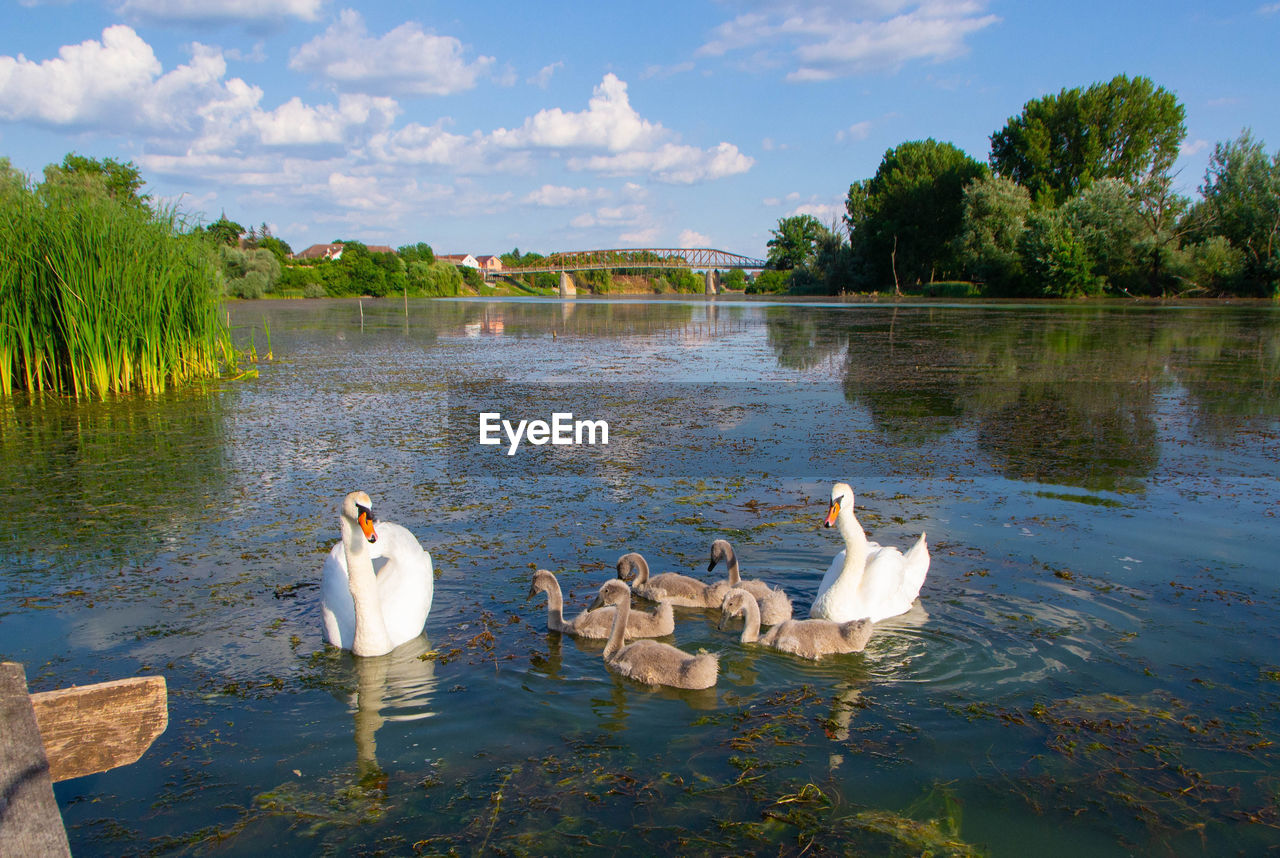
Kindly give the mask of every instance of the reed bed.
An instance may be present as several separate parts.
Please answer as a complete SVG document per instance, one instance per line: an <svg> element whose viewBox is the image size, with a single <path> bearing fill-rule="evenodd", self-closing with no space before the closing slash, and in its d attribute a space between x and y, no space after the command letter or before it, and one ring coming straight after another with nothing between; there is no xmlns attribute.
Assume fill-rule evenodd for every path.
<svg viewBox="0 0 1280 858"><path fill-rule="evenodd" d="M83 397L129 392L156 393L189 380L216 376L234 357L229 331L219 318L220 282L205 242L183 232L178 212L121 203L90 186L34 186L12 176L0 176L0 394L7 397L15 391L49 391Z"/></svg>

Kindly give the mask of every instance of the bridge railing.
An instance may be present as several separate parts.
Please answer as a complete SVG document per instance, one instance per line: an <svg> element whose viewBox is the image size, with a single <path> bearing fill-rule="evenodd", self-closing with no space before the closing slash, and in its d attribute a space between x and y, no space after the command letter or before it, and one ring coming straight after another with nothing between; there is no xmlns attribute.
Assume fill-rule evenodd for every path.
<svg viewBox="0 0 1280 858"><path fill-rule="evenodd" d="M613 269L646 268L654 269L673 268L696 269L763 269L766 261L720 250L705 248L628 248L555 253L528 263L503 266L503 274Z"/></svg>

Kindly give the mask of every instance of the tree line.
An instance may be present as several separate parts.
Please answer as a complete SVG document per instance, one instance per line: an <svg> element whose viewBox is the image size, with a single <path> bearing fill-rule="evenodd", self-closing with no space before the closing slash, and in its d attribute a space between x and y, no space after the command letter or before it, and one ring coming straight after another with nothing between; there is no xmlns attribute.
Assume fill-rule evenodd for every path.
<svg viewBox="0 0 1280 858"><path fill-rule="evenodd" d="M841 224L823 225L815 216L802 214L780 219L768 245L768 267L749 287L750 291L830 294L879 291L1026 297L1225 295L1266 297L1280 295L1280 152L1269 155L1248 130L1214 148L1196 200L1174 192L1172 167L1186 134L1185 109L1175 96L1144 77L1120 77L1033 100L993 135L987 163L979 162L952 144L930 139L905 142L885 152L874 176L851 183Z"/></svg>

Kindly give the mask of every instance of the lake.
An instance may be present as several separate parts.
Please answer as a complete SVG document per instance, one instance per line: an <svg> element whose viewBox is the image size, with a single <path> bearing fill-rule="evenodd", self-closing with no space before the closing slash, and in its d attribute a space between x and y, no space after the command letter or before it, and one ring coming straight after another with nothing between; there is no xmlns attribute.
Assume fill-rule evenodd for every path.
<svg viewBox="0 0 1280 858"><path fill-rule="evenodd" d="M238 342L259 353L258 376L152 398L4 403L0 427L4 504L0 514L0 657L24 663L33 692L149 673L167 677L171 724L138 764L55 786L75 854L250 855L576 854L1177 855L1257 854L1280 847L1280 660L1276 574L1280 540L1280 309L1273 305L780 304L703 300L427 300L239 302L228 308ZM934 558L917 607L878 626L864 652L809 662L739 642L740 621L720 629L718 612L678 608L674 644L719 655L719 684L705 692L653 690L607 672L601 644L547 632L545 597L526 599L536 567L558 574L569 617L584 608L623 552L641 551L656 571L704 578L711 541L729 538L746 574L784 587L803 617L841 540L821 527L834 481L850 482L868 536L905 549L924 530ZM319 626L319 567L338 536L337 504L353 488L367 490L378 516L410 527L433 556L438 580L424 636L386 657L362 660L324 645ZM480 445L479 413L533 420L568 413L610 424L608 445Z"/></svg>

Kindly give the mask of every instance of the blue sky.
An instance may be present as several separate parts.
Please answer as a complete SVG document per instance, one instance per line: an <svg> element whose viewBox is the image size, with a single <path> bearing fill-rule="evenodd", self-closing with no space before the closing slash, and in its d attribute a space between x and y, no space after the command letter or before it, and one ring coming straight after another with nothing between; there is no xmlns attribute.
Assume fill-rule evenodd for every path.
<svg viewBox="0 0 1280 858"><path fill-rule="evenodd" d="M246 225L264 223L296 249L342 237L393 246L425 240L439 252L549 251L636 246L707 246L760 257L777 219L800 212L838 219L850 181L872 176L886 148L932 135L985 161L991 136L1031 98L1123 74L1147 76L1180 97L1188 117L1178 185L1194 195L1215 142L1233 139L1247 126L1274 151L1280 146L1280 2L1124 2L1100 11L1075 3L1018 3L977 0L797 0L782 3L724 0L648 3L348 2L320 0L4 0L0 42L0 154L34 176L70 151L135 161L153 193L208 221L225 214Z"/></svg>

